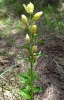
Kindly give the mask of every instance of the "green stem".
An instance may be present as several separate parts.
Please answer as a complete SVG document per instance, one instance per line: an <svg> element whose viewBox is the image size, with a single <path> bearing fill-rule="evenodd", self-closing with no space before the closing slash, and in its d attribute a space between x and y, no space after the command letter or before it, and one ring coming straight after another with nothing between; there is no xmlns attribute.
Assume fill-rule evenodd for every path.
<svg viewBox="0 0 64 100"><path fill-rule="evenodd" d="M31 39L31 45L30 44L28 44L28 48L29 48L30 56L29 56L29 60L30 60L30 67L31 67L31 75L30 75L30 79L31 79L31 99L30 100L33 100L33 65L34 63L33 63L33 52L32 52L32 48L34 44L34 36L31 34L30 29L29 32L30 34L29 34ZM30 20L31 20L31 28L33 23L33 20L32 20L32 15L30 15ZM28 26L27 26L28 27ZM29 29L29 28L28 28Z"/></svg>
<svg viewBox="0 0 64 100"><path fill-rule="evenodd" d="M33 100L33 67L32 58L30 63L31 65L31 100Z"/></svg>
<svg viewBox="0 0 64 100"><path fill-rule="evenodd" d="M30 62L30 66L31 70L30 69L31 73L30 75L31 83L31 99L29 100L33 100L33 59L32 50L29 44L28 45L30 54L29 58ZM33 42L33 41L32 40L32 42Z"/></svg>
<svg viewBox="0 0 64 100"><path fill-rule="evenodd" d="M34 44L34 34L32 34L32 47Z"/></svg>

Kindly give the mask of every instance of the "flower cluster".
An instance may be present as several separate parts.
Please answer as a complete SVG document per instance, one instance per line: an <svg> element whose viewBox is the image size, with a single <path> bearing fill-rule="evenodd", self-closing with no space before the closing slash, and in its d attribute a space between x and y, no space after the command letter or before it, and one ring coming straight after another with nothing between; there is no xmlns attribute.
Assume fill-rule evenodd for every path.
<svg viewBox="0 0 64 100"><path fill-rule="evenodd" d="M37 46L35 46L33 42L35 39L35 35L37 31L37 25L34 24L34 21L40 20L39 19L43 13L42 11L38 12L34 14L33 15L34 11L34 5L30 2L31 3L27 4L27 7L24 3L23 5L26 11L26 12L30 14L30 16L31 20L30 18L31 22L30 26L28 26L28 18L24 15L25 14L21 15L22 23L24 24L24 28L28 28L29 32L30 33L26 34L25 40L27 44L30 44L30 41L32 43L31 52L35 53L37 52ZM30 51L25 48L25 52L26 51L30 52Z"/></svg>

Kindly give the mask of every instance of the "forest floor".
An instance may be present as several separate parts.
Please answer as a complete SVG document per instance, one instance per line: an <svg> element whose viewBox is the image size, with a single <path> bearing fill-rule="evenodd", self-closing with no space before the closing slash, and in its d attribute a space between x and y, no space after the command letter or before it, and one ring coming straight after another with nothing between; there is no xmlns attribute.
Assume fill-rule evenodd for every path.
<svg viewBox="0 0 64 100"><path fill-rule="evenodd" d="M41 93L38 93L34 95L34 100L64 100L64 35L57 35L57 31L56 33L52 31L47 31L45 26L42 20L42 19L38 22L37 23L39 27L38 32L38 34L40 34L36 41L36 43L38 46L38 52L40 51L46 55L46 56L38 58L34 67L34 68L37 72L40 77L40 78L41 79L36 82L45 90ZM22 55L23 50L19 47L24 44L25 44L25 34L27 33L26 31L22 31L21 24L21 20L17 21L17 19L11 20L13 19L8 19L6 20L1 20L0 23L0 55L0 88L3 84L5 88L5 84L8 83L10 85L10 89L12 86L12 91L17 91L17 87L14 80L13 73L17 74L21 72L26 71L26 67L29 65L26 61L22 60L19 60L20 57L21 59L26 56L24 55ZM4 98L6 99L3 99L2 94L2 88L1 88L0 89L0 100L17 100L17 98L11 94L8 90L4 89ZM39 43L38 40L44 40L44 43ZM6 82L6 83L3 83L3 79ZM15 66L14 67L14 68L11 67ZM3 73L5 71L7 72ZM7 71L5 70L9 70Z"/></svg>

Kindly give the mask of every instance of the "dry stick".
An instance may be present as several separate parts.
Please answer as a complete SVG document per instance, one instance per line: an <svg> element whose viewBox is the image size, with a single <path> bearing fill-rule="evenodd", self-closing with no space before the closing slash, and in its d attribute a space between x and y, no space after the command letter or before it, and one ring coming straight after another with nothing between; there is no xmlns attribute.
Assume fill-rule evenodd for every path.
<svg viewBox="0 0 64 100"><path fill-rule="evenodd" d="M2 90L2 96L4 100L5 100L4 93L4 88L2 84L2 88L1 86ZM3 80L2 83L3 84Z"/></svg>
<svg viewBox="0 0 64 100"><path fill-rule="evenodd" d="M14 73L13 67L11 70L12 70L12 74L14 78L15 84L17 83L16 76Z"/></svg>
<svg viewBox="0 0 64 100"><path fill-rule="evenodd" d="M22 63L17 63L19 64L14 64L16 65L12 66L6 70L2 73L1 72L0 77L10 70L11 68L18 67L16 66Z"/></svg>
<svg viewBox="0 0 64 100"><path fill-rule="evenodd" d="M54 61L60 70L64 73L64 71L60 66L57 61L54 60Z"/></svg>

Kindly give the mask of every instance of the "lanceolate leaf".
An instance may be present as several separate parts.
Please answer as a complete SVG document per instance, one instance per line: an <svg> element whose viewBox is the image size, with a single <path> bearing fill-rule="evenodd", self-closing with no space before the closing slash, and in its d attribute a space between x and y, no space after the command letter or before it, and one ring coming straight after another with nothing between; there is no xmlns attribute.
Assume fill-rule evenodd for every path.
<svg viewBox="0 0 64 100"><path fill-rule="evenodd" d="M43 89L37 85L36 84L33 88L33 93L42 92L43 92Z"/></svg>
<svg viewBox="0 0 64 100"><path fill-rule="evenodd" d="M47 55L43 53L42 55L41 51L38 53L36 53L37 58L41 56L46 56L47 58Z"/></svg>
<svg viewBox="0 0 64 100"><path fill-rule="evenodd" d="M25 89L21 89L20 92L23 97L27 99L30 99L31 97L30 92Z"/></svg>
<svg viewBox="0 0 64 100"><path fill-rule="evenodd" d="M23 73L22 71L22 73L17 76L21 79L21 82L25 84L30 84L30 75L29 77L28 73Z"/></svg>
<svg viewBox="0 0 64 100"><path fill-rule="evenodd" d="M23 46L19 46L24 49L24 48L29 49L27 45L21 45Z"/></svg>
<svg viewBox="0 0 64 100"><path fill-rule="evenodd" d="M33 70L32 72L33 80L32 79L33 83L36 79L40 79L39 78L36 71ZM31 70L32 69L28 68L28 73L30 77L31 75Z"/></svg>
<svg viewBox="0 0 64 100"><path fill-rule="evenodd" d="M29 58L18 58L18 60L24 61L28 61L29 63Z"/></svg>
<svg viewBox="0 0 64 100"><path fill-rule="evenodd" d="M39 44L44 44L45 42L45 41L41 39L39 40L38 41Z"/></svg>

